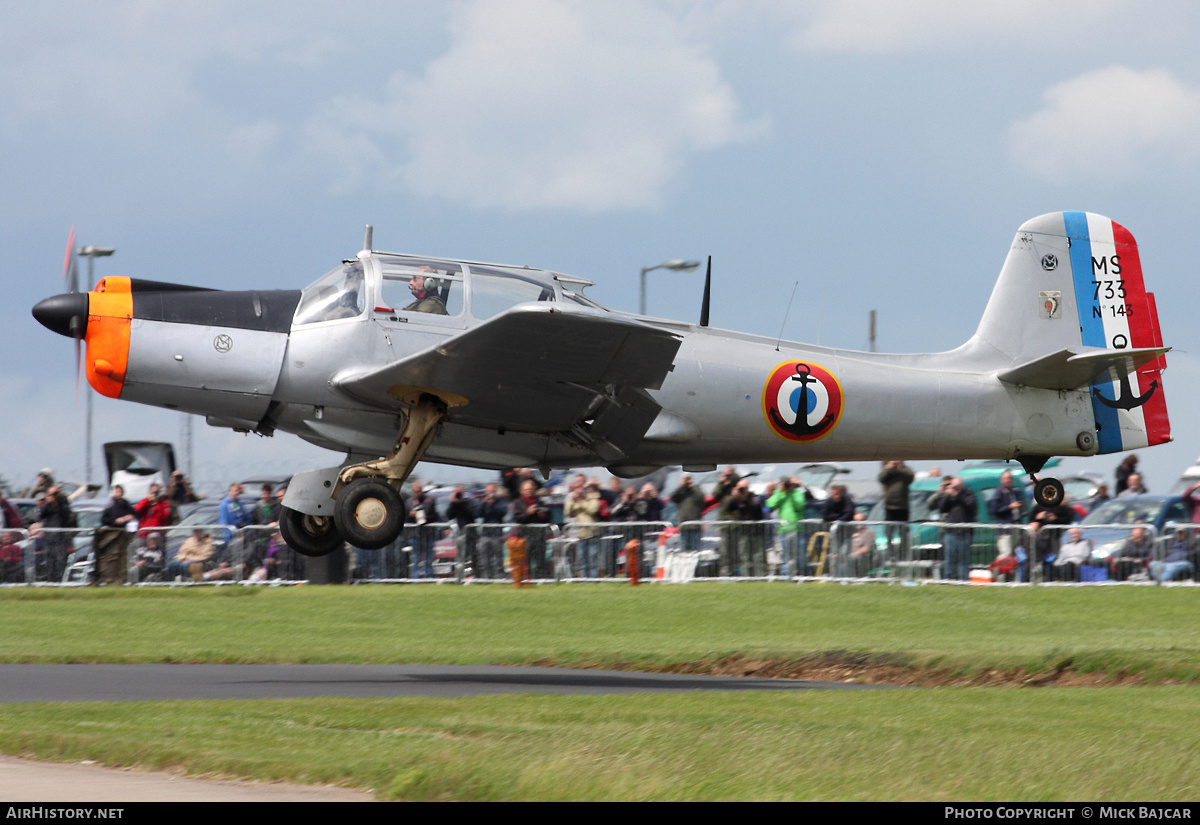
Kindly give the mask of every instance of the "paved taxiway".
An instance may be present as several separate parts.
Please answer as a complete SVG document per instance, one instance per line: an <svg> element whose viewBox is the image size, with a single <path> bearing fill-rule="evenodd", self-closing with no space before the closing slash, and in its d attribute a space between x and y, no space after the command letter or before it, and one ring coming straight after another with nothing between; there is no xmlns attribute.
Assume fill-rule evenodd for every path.
<svg viewBox="0 0 1200 825"><path fill-rule="evenodd" d="M241 699L300 698L330 696L380 698L414 696L454 697L527 692L574 694L578 695L649 692L842 689L880 689L888 686L768 679L536 667L383 665L302 665L71 664L65 665L0 665L0 702L137 701L187 699Z"/></svg>
<svg viewBox="0 0 1200 825"><path fill-rule="evenodd" d="M118 770L87 764L43 763L0 755L0 798L6 802L6 811L17 808L8 818L21 817L20 806L11 803L25 799L37 804L83 802L90 804L148 802L373 802L372 794L338 787L277 783L220 781L189 778L165 772Z"/></svg>

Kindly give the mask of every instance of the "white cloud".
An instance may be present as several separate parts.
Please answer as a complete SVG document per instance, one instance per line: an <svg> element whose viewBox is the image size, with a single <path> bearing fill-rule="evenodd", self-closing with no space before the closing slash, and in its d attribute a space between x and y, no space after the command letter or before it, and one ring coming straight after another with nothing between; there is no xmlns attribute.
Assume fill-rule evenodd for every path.
<svg viewBox="0 0 1200 825"><path fill-rule="evenodd" d="M318 73L315 64L333 54L332 8L321 15L290 3L284 21L269 6L213 0L205 4L164 3L159 0L123 0L106 4L8 4L0 8L0 130L11 158L26 158L22 166L35 166L49 145L60 150L53 171L85 196L122 197L133 180L158 182L176 200L200 203L252 193L257 183L272 176L280 180L291 149L286 123L300 122L314 104L303 83ZM75 163L86 166L86 172L67 171Z"/></svg>
<svg viewBox="0 0 1200 825"><path fill-rule="evenodd" d="M1175 164L1196 158L1200 145L1200 90L1185 85L1165 69L1136 70L1118 65L1076 76L1045 91L1042 109L1010 126L1007 136L1012 163L1040 176L1056 182L1088 178L1104 180L1125 179L1146 172L1164 160Z"/></svg>
<svg viewBox="0 0 1200 825"><path fill-rule="evenodd" d="M1123 5L1117 0L939 0L827 0L815 4L799 4L786 0L775 7L775 12L791 20L796 28L791 40L795 48L805 53L851 53L894 54L933 50L965 50L995 44L1038 46L1075 38L1105 21L1113 9Z"/></svg>
<svg viewBox="0 0 1200 825"><path fill-rule="evenodd" d="M427 65L420 77L393 74L382 101L341 98L308 125L311 149L351 159L342 166L348 182L377 174L385 184L398 181L414 192L467 203L476 208L579 208L596 211L655 205L667 183L692 154L725 146L760 133L766 126L740 121L733 92L704 48L688 40L678 20L660 9L633 3L610 5L564 0L478 1L460 6L454 20L450 49ZM364 168L363 159L390 159L375 168Z"/></svg>
<svg viewBox="0 0 1200 825"><path fill-rule="evenodd" d="M102 8L81 6L25 9L18 20L6 16L0 43L4 71L0 75L0 101L5 122L25 126L48 120L59 125L77 120L94 130L159 130L204 103L195 88L192 75L197 62L232 50L233 27L227 25L222 7L129 0Z"/></svg>

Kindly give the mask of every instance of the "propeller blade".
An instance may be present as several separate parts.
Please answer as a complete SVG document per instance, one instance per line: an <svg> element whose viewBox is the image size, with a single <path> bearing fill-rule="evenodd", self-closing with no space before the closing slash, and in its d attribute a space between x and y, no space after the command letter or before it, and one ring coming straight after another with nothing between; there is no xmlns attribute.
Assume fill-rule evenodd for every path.
<svg viewBox="0 0 1200 825"><path fill-rule="evenodd" d="M82 340L82 336L76 335L74 340L75 346L76 376L76 390L75 395L76 403L78 403L82 380L82 358L81 354Z"/></svg>
<svg viewBox="0 0 1200 825"><path fill-rule="evenodd" d="M77 260L75 252L75 230L73 225L69 231L68 244L64 258L63 273L68 292L73 293L78 292L78 279Z"/></svg>
<svg viewBox="0 0 1200 825"><path fill-rule="evenodd" d="M72 315L68 322L68 330L75 344L76 380L75 396L78 403L81 388L83 367L82 362L82 346L86 330L87 316ZM75 246L75 229L72 224L69 232L67 248L64 256L63 271L64 280L69 294L75 294L79 293L77 256ZM83 296L85 308L87 296Z"/></svg>
<svg viewBox="0 0 1200 825"><path fill-rule="evenodd" d="M711 254L708 258L702 304L700 323L700 327L707 327L709 323L710 295L711 279Z"/></svg>

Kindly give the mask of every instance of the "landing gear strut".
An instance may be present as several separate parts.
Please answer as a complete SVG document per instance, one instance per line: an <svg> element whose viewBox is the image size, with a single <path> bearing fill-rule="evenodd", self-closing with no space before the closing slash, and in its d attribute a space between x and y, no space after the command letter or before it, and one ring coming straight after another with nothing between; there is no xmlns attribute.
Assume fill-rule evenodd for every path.
<svg viewBox="0 0 1200 825"><path fill-rule="evenodd" d="M334 494L336 501L334 519L337 528L350 544L366 549L380 549L395 540L403 528L405 513L404 503L398 490L431 443L437 428L447 411L447 403L430 394L424 393L419 396L408 415L393 450L386 459L346 467L339 475Z"/></svg>
<svg viewBox="0 0 1200 825"><path fill-rule="evenodd" d="M1065 496L1065 490L1061 482L1055 478L1048 478L1038 479L1036 476L1049 460L1049 456L1023 456L1018 459L1028 476L1035 481L1034 492L1034 498L1037 504L1044 507L1056 507L1062 504Z"/></svg>
<svg viewBox="0 0 1200 825"><path fill-rule="evenodd" d="M338 468L332 467L295 474L289 487L280 520L280 529L287 544L302 555L319 556L332 552L346 542L363 549L379 549L395 541L404 526L405 510L400 488L430 444L449 407L468 403L465 398L450 395L443 399L417 388L402 388L394 393L409 409L393 449L387 458Z"/></svg>

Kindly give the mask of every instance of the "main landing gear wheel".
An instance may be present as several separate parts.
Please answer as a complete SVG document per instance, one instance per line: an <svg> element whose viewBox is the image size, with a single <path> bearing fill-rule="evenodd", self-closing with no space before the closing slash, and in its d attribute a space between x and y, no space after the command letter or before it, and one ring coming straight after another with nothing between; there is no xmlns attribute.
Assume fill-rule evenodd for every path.
<svg viewBox="0 0 1200 825"><path fill-rule="evenodd" d="M285 506L281 512L279 524L281 534L288 546L301 555L312 557L324 556L332 552L342 545L343 539L336 526L332 517L318 516L311 516Z"/></svg>
<svg viewBox="0 0 1200 825"><path fill-rule="evenodd" d="M404 503L399 493L381 477L363 477L350 482L342 491L336 503L335 517L338 528L346 540L353 546L365 549L379 549L391 543L399 536L404 524Z"/></svg>
<svg viewBox="0 0 1200 825"><path fill-rule="evenodd" d="M1036 482L1034 488L1034 498L1039 505L1045 507L1055 507L1063 503L1065 492L1064 487L1058 479L1052 478L1044 478Z"/></svg>

